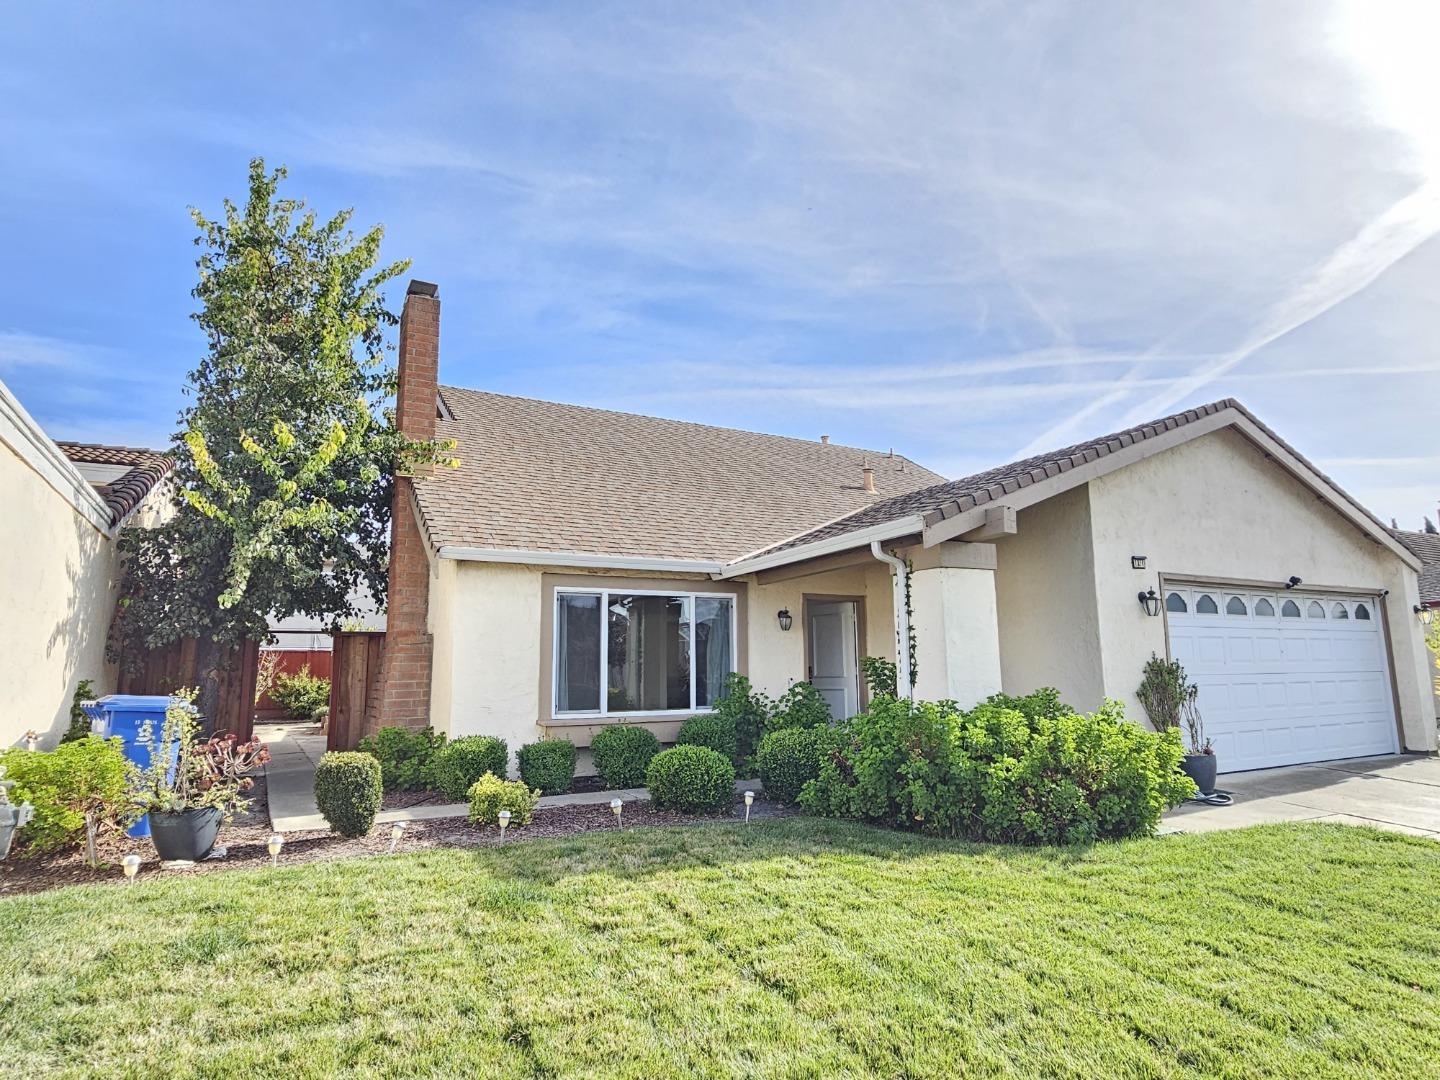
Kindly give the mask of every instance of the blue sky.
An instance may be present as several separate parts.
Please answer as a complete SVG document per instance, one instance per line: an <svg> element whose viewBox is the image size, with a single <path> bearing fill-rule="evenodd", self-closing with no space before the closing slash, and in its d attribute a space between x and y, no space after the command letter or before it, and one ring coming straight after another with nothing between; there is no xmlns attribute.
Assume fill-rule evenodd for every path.
<svg viewBox="0 0 1440 1080"><path fill-rule="evenodd" d="M463 385L901 451L951 476L1227 395L1237 396L1379 514L1412 526L1440 500L1433 404L1440 396L1440 71L1431 53L1440 13L1431 3L1158 3L474 4L23 5L5 0L0 16L6 55L0 80L0 377L56 437L163 445L202 344L190 320L195 251L187 208L240 196L251 155L290 167L289 194L387 226L386 253L442 287L442 379Z"/></svg>

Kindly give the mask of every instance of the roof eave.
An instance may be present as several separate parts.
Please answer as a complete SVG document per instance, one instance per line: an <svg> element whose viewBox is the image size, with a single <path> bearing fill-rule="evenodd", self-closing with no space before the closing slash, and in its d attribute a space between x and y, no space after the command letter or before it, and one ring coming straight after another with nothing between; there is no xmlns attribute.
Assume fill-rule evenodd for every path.
<svg viewBox="0 0 1440 1080"><path fill-rule="evenodd" d="M921 533L924 526L922 515L914 514L833 537L767 554L763 553L745 557L724 565L716 575L721 580L795 563L868 545L874 540L885 541Z"/></svg>

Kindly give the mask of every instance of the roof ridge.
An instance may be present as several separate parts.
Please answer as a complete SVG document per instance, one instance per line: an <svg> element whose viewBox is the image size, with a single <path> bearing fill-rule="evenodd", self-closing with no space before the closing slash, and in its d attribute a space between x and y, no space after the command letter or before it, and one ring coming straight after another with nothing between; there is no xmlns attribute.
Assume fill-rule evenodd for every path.
<svg viewBox="0 0 1440 1080"><path fill-rule="evenodd" d="M781 440L803 446L836 450L847 450L875 456L879 459L888 459L892 457L932 471L914 459L890 449L881 450L833 442L824 442L800 437L679 419L648 414L510 394L474 388L441 384L437 387L439 392L452 391L489 396L514 401L534 403L603 414L615 417L637 418L720 432L729 432L762 438Z"/></svg>

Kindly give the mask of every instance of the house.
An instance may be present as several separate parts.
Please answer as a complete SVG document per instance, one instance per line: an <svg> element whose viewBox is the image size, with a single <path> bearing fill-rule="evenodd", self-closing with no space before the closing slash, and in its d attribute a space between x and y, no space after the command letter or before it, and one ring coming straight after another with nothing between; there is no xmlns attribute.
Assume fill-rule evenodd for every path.
<svg viewBox="0 0 1440 1080"><path fill-rule="evenodd" d="M1426 651L1415 615L1421 561L1382 524L1239 403L1229 399L959 480L946 480L899 455L455 388L439 384L439 293L434 284L411 282L401 322L398 422L415 439L455 439L460 466L396 478L386 648L365 724L431 725L448 735L499 734L514 748L542 736L569 738L583 749L607 724L642 724L671 741L685 717L712 705L732 669L773 695L809 678L842 716L864 705L860 661L867 653L895 658L907 682L913 643L915 695L970 704L992 694L1053 686L1080 709L1115 697L1142 723L1135 690L1150 654L1178 656L1201 687L1200 707L1227 770L1437 747Z"/></svg>
<svg viewBox="0 0 1440 1080"><path fill-rule="evenodd" d="M158 521L170 503L163 492L172 461L154 450L54 442L0 382L0 528L0 651L4 703L0 707L0 748L18 744L28 730L37 730L45 743L53 743L67 727L70 704L79 680L92 679L97 696L115 689L116 669L106 661L105 644L116 597L118 566L115 540L122 525Z"/></svg>

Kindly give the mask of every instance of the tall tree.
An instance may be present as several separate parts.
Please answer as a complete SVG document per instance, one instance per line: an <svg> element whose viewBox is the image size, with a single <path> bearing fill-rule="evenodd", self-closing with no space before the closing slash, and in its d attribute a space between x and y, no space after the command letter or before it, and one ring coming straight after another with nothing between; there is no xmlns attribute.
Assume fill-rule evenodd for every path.
<svg viewBox="0 0 1440 1080"><path fill-rule="evenodd" d="M220 675L232 647L248 638L266 638L270 618L304 614L335 624L355 615L354 592L363 584L375 598L384 598L392 472L398 465L436 459L442 448L409 442L397 429L388 403L395 391L395 371L386 361L386 331L398 322L385 305L379 289L408 268L408 261L378 267L382 229L376 226L357 238L349 231L350 209L321 222L299 201L278 196L285 169L268 170L258 158L249 167L249 195L242 209L227 199L217 221L192 208L201 250L194 319L205 334L209 350L191 375L174 442L176 503L174 516L159 529L127 529L120 542L127 570L111 639L112 657L132 662L143 652L188 637L198 638L201 710L214 717Z"/></svg>

